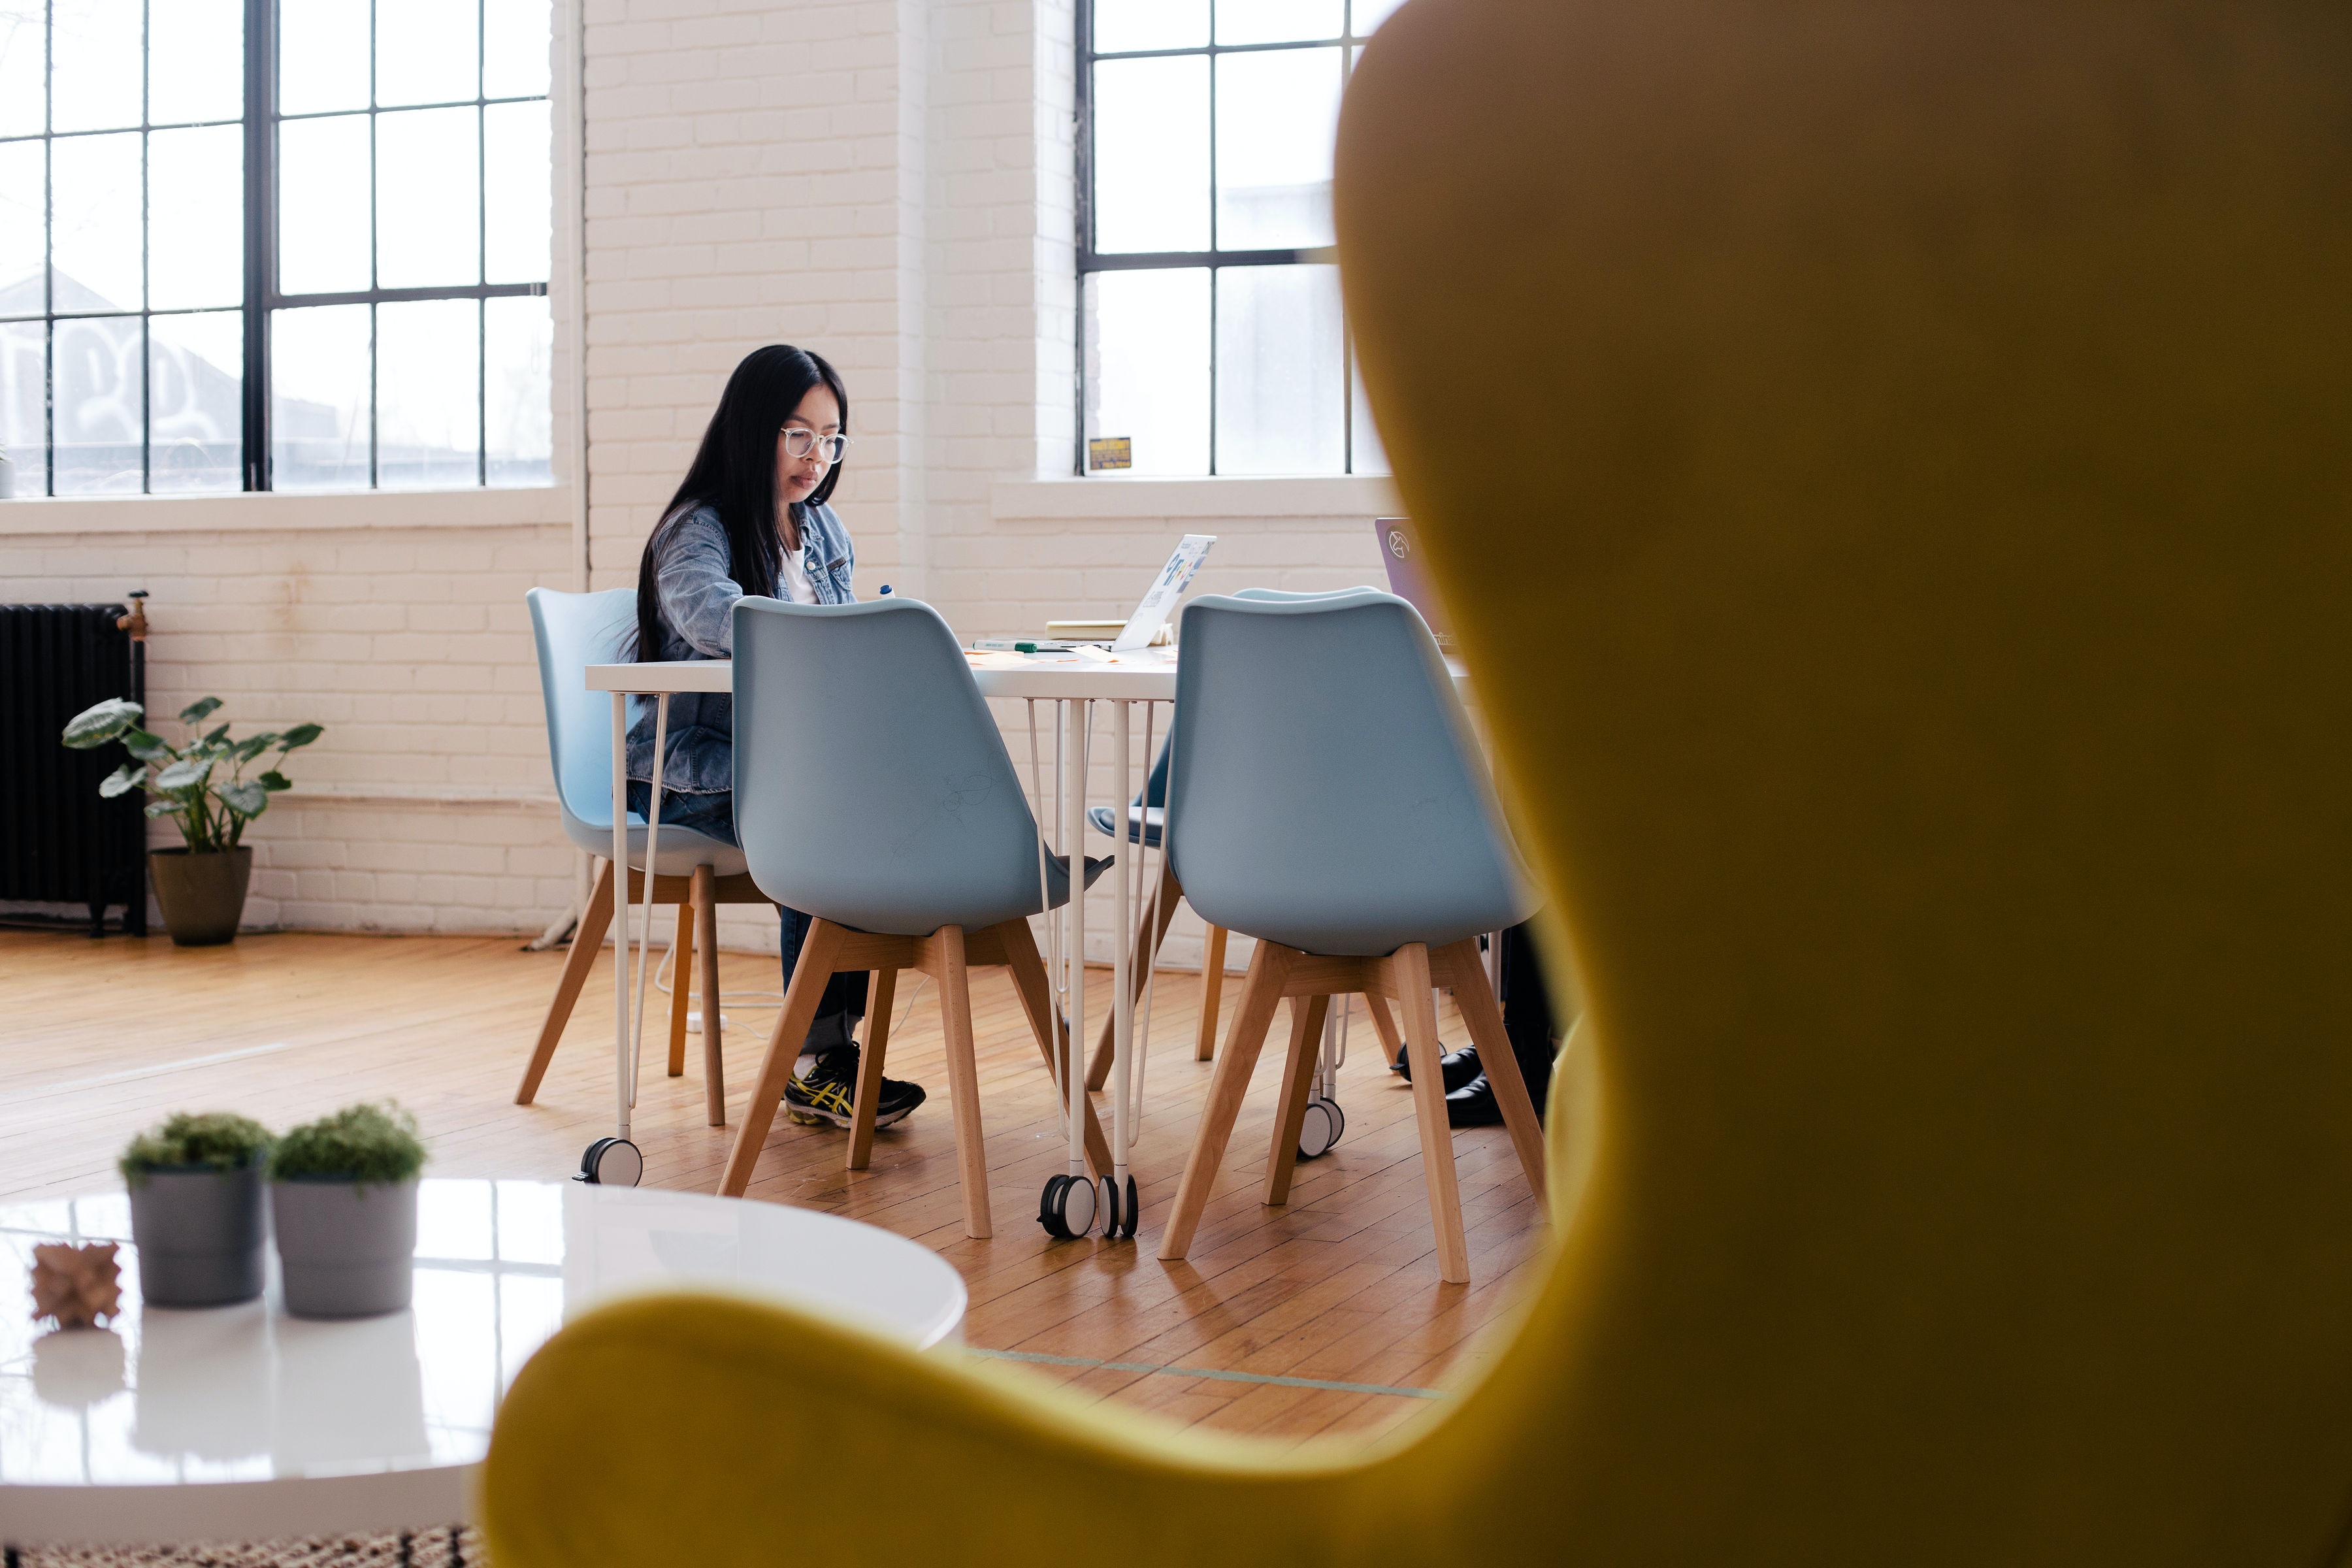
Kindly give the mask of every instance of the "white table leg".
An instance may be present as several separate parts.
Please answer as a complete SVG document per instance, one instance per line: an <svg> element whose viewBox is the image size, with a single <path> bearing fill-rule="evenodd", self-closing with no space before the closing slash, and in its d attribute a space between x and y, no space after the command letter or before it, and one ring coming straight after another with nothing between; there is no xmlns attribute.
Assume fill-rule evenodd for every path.
<svg viewBox="0 0 2352 1568"><path fill-rule="evenodd" d="M615 897L614 957L616 1020L615 1037L616 1119L619 1137L629 1138L631 1107L628 1077L629 1026L628 872L625 790L626 693L616 691L612 694L612 805L614 839L613 855Z"/></svg>
<svg viewBox="0 0 2352 1568"><path fill-rule="evenodd" d="M1112 1085L1115 1099L1112 1133L1113 1186L1106 1211L1115 1224L1132 1218L1124 1213L1124 1197L1129 1175L1130 1058L1133 1015L1130 994L1130 943L1134 922L1130 884L1131 859L1127 816L1130 784L1131 704L1120 700L1115 703L1115 794L1116 830L1113 837L1114 873L1117 888L1114 948L1113 1050Z"/></svg>
<svg viewBox="0 0 2352 1568"><path fill-rule="evenodd" d="M1083 698L1066 704L1068 716L1063 761L1065 770L1063 851L1068 860L1068 928L1063 952L1068 968L1069 1041L1065 1074L1068 1093L1068 1173L1074 1183L1087 1180L1083 1135L1086 1101L1085 1043L1088 1038L1086 1011L1084 947L1086 929L1085 841L1086 752L1090 731L1091 703Z"/></svg>

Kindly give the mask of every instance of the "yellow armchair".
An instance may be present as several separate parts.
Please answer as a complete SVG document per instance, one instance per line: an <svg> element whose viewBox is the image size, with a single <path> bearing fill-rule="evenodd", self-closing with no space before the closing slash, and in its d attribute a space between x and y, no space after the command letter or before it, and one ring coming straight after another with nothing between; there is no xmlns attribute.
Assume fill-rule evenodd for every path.
<svg viewBox="0 0 2352 1568"><path fill-rule="evenodd" d="M2352 1517L2352 22L2342 6L2260 0L1412 0L1367 51L1343 113L1339 178L1342 269L1370 392L1486 704L1589 1007L1551 1131L1560 1236L1507 1350L1456 1398L1387 1438L1279 1451L1087 1408L1007 1371L919 1355L784 1311L686 1297L597 1312L554 1338L514 1384L486 1467L485 1519L500 1568L591 1563L2319 1563L2336 1560Z"/></svg>

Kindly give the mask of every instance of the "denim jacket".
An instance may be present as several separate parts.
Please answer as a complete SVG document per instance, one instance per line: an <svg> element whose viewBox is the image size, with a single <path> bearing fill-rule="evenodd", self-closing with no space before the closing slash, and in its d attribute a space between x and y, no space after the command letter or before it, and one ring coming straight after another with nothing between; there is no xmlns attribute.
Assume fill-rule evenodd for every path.
<svg viewBox="0 0 2352 1568"><path fill-rule="evenodd" d="M662 633L660 647L640 658L671 660L731 658L731 608L746 593L733 578L728 539L716 509L706 505L687 515L668 535L655 563ZM714 693L679 693L670 697L664 791L707 795L732 791L732 696ZM793 507L802 540L802 565L819 604L854 603L855 552L845 527L829 505ZM625 752L628 779L651 781L656 703L639 698Z"/></svg>

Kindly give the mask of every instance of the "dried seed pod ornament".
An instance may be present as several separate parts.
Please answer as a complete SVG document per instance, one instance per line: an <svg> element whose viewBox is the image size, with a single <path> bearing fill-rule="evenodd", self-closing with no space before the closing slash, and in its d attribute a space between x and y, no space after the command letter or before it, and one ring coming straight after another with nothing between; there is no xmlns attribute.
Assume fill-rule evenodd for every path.
<svg viewBox="0 0 2352 1568"><path fill-rule="evenodd" d="M107 1242L79 1246L59 1243L36 1246L31 1279L35 1321L53 1317L60 1329L91 1327L121 1314L120 1266L116 1260L118 1243Z"/></svg>

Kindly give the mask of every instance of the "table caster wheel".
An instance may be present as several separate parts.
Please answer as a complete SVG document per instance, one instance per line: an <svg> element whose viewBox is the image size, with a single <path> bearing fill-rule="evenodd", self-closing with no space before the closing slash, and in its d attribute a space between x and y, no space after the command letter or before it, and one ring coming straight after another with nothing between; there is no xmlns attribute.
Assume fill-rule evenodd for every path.
<svg viewBox="0 0 2352 1568"><path fill-rule="evenodd" d="M1107 1239L1131 1240L1137 1234L1139 1216L1139 1202L1134 1178L1130 1175L1125 1182L1125 1193L1122 1200L1118 1184L1113 1177L1102 1177L1102 1203L1105 1218L1104 1233Z"/></svg>
<svg viewBox="0 0 2352 1568"><path fill-rule="evenodd" d="M1057 1175L1047 1180L1042 1195L1039 1223L1055 1240L1075 1239L1087 1235L1093 1227L1097 1204L1095 1184L1086 1178Z"/></svg>
<svg viewBox="0 0 2352 1568"><path fill-rule="evenodd" d="M1338 1142L1344 1130L1344 1116L1336 1101L1318 1097L1310 1100L1305 1110L1298 1142L1298 1156L1302 1161L1319 1158Z"/></svg>
<svg viewBox="0 0 2352 1568"><path fill-rule="evenodd" d="M643 1173L642 1154L629 1140L608 1136L592 1142L583 1153L580 1171L573 1179L589 1184L610 1184L634 1187L638 1184Z"/></svg>

